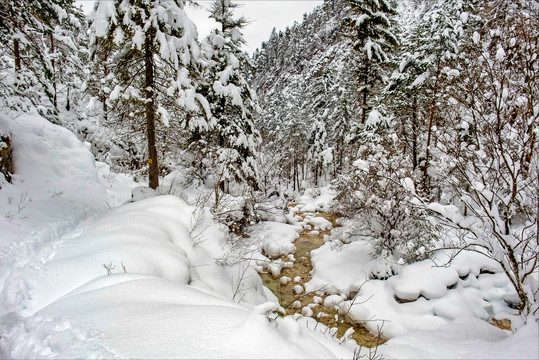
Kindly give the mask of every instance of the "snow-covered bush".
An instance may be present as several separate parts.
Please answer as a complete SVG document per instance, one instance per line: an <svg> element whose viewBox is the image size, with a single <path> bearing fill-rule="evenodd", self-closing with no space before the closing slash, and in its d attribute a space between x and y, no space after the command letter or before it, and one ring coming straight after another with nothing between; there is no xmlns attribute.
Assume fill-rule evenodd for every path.
<svg viewBox="0 0 539 360"><path fill-rule="evenodd" d="M362 229L363 234L373 239L374 255L379 258L402 263L408 263L423 259L427 256L428 252L434 245L436 229L429 221L427 211L416 206L413 201L415 192L410 169L405 164L411 164L408 158L399 151L400 143L395 133L391 132L391 125L381 118L379 122L374 122L364 130L361 136L362 145L359 150L353 173L341 176L335 183L340 192L338 199L341 205L339 211L347 216L357 218L358 222L363 224Z"/></svg>

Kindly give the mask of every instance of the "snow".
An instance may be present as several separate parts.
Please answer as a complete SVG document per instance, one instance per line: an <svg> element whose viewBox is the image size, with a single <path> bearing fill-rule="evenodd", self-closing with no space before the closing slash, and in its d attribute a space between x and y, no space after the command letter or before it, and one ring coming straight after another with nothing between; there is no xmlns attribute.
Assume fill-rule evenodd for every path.
<svg viewBox="0 0 539 360"><path fill-rule="evenodd" d="M475 318L463 317L434 331L417 331L392 339L380 348L385 358L392 359L416 359L420 358L445 359L467 358L472 359L534 359L538 358L537 343L538 330L536 321L532 321L527 325L522 327L511 337L509 332L501 330Z"/></svg>
<svg viewBox="0 0 539 360"><path fill-rule="evenodd" d="M430 75L430 71L426 71L416 78L412 84L411 83L410 88L412 88L420 86L427 80Z"/></svg>
<svg viewBox="0 0 539 360"><path fill-rule="evenodd" d="M506 55L505 51L501 45L499 45L496 54L496 59L499 61L504 61Z"/></svg>
<svg viewBox="0 0 539 360"><path fill-rule="evenodd" d="M355 297L342 303L343 312L347 312L350 319L364 324L371 332L376 333L378 327L384 322L383 335L391 339L418 330L435 330L441 326L461 317L473 317L489 322L496 313L514 313L504 301L504 297L514 292L497 263L475 252L462 252L446 267L449 257L441 251L433 260L427 260L403 266L399 273L386 280L376 280L371 278L371 274L376 273L379 263L370 257L371 250L369 242L365 240L357 240L344 245L336 240L325 244L310 255L314 266L312 278L304 287L307 292L322 289L329 294L341 294Z"/></svg>
<svg viewBox="0 0 539 360"><path fill-rule="evenodd" d="M26 237L32 233L45 235L47 229L62 232L71 224L75 224L83 217L93 212L106 208L106 194L95 171L93 156L83 144L78 141L74 135L64 128L57 126L38 116L24 115L8 119L0 115L0 123L9 128L12 140L13 158L15 165L12 184L4 184L0 193L0 227L9 229L0 237L0 250L13 245L15 239Z"/></svg>
<svg viewBox="0 0 539 360"><path fill-rule="evenodd" d="M380 124L383 120L383 118L380 112L375 109L373 109L369 114L365 125L368 127L374 127Z"/></svg>
<svg viewBox="0 0 539 360"><path fill-rule="evenodd" d="M336 307L352 321L364 323L372 333L381 327L389 342L378 349L385 358L538 358L538 324L531 316L526 323L503 300L515 296L514 291L497 263L475 252L462 252L448 265L449 253L440 252L431 260L393 267L398 273L385 280L372 279L385 265L371 257L372 247L368 238L351 235L346 227L333 229L330 222L314 213L330 210L336 193L329 188L310 189L297 199L297 205L288 217L295 225L266 221L252 226L246 246L253 261L240 261L224 266L222 260L233 250L226 240L226 228L214 221L209 208L198 209L174 195L162 196L125 175L113 173L108 165L94 162L87 145L79 142L73 134L35 115L22 115L16 118L0 117L0 129L11 134L16 166L13 185L3 181L0 196L0 358L352 358L354 346L352 341L340 342L330 336L334 331L315 323L311 306L292 305L301 309L303 316L282 316L283 310L262 283L254 269L257 265L277 275L293 259L294 243L303 227L332 232L323 246L311 253L312 279L302 286L300 277L293 278L296 294L322 290L330 296L314 298L313 303ZM494 318L510 318L514 332L501 330L487 323ZM182 189L183 198L189 200L197 197L195 190ZM435 210L451 215L454 209L437 204ZM163 185L173 187L175 179L167 178ZM289 277L281 277L282 284L292 281ZM293 215L302 212L304 219Z"/></svg>
<svg viewBox="0 0 539 360"><path fill-rule="evenodd" d="M196 209L174 196L156 196L121 205L137 184L125 176L114 177L107 165L98 162L99 174L86 145L79 142L72 133L37 116L24 115L14 119L1 118L1 127L12 134L16 167L13 185L4 183L0 192L2 217L0 228L2 234L0 305L0 358L46 357L51 358L212 358L340 358L350 356L352 348L339 345L337 341L307 327L306 322L278 316L282 309L276 304L267 301L275 299L262 285L254 270L241 271L241 265L224 266L215 261L227 251L222 226L214 222L209 211L205 211L201 222L193 221ZM24 213L6 222L5 216L14 206L7 199L23 194ZM296 225L282 231L289 237L297 235ZM120 206L108 210L107 203Z"/></svg>
<svg viewBox="0 0 539 360"><path fill-rule="evenodd" d="M317 189L309 189L305 191L303 195L298 198L297 203L295 207L290 210L294 212L313 213L319 211L327 211L331 208L331 203L337 194L335 190L328 186Z"/></svg>
<svg viewBox="0 0 539 360"><path fill-rule="evenodd" d="M259 249L271 258L276 258L282 255L287 255L293 253L295 250L295 246L293 243L299 236L302 229L298 226L268 221L251 228L251 233L254 238L259 241L260 245Z"/></svg>
<svg viewBox="0 0 539 360"><path fill-rule="evenodd" d="M306 219L306 223L312 226L312 228L316 230L320 230L324 231L331 230L332 226L331 222L322 217L312 217L314 218L310 218Z"/></svg>
<svg viewBox="0 0 539 360"><path fill-rule="evenodd" d="M350 294L351 290L355 289L368 278L368 265L371 260L369 254L371 249L369 245L361 242L355 242L344 246L338 249L330 241L318 249L311 252L311 260L314 266L312 274L312 278L306 285L306 291L309 292L324 288L327 293L339 293Z"/></svg>

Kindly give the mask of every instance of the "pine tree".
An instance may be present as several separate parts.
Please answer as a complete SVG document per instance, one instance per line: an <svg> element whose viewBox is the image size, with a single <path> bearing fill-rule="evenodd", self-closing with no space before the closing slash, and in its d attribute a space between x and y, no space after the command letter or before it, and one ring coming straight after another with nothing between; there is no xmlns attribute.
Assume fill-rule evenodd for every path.
<svg viewBox="0 0 539 360"><path fill-rule="evenodd" d="M313 166L314 180L314 185L317 186L319 185L319 178L322 173L322 167L325 163L324 158L327 153L328 148L327 145L327 136L325 124L323 120L319 118L314 123L311 129L309 138L308 159L312 162Z"/></svg>
<svg viewBox="0 0 539 360"><path fill-rule="evenodd" d="M463 24L460 16L465 10L461 0L456 0L450 7L446 1L437 3L431 2L426 3L421 12L421 21L413 26L411 31L405 35L402 44L398 67L392 75L384 94L393 110L401 118L401 134L405 141L405 150L411 153L412 165L414 169L418 169L421 173L416 180L424 195L429 196L431 191L430 161L432 157L431 150L434 137L433 132L434 126L441 127L443 122L440 105L446 102L450 92L450 82L459 72L448 70L452 68L462 42ZM405 23L411 22L404 18Z"/></svg>
<svg viewBox="0 0 539 360"><path fill-rule="evenodd" d="M145 0L116 0L112 2L100 2L96 10L91 27L91 46L96 59L107 65L108 76L101 85L103 93L107 95L106 104L120 117L126 117L132 122L141 119L145 120L148 153L149 173L149 186L155 190L159 184L158 154L156 140L156 121L160 120L167 126L170 118L184 120L186 126L193 128L204 128L208 125L202 117L210 114L207 102L202 95L195 91L195 79L200 71L201 64L198 60L200 51L196 38L196 27L187 17L183 9L185 0L159 0L150 2Z"/></svg>
<svg viewBox="0 0 539 360"><path fill-rule="evenodd" d="M1 1L0 6L0 69L3 80L0 90L4 105L11 109L26 111L33 107L38 109L43 115L54 115L57 104L57 89L58 81L69 82L69 73L56 71L59 59L74 56L78 51L74 45L75 32L82 30L80 21L82 17L79 10L75 9L73 0L51 0L37 1L23 0L21 1ZM64 77L57 79L57 73L62 73Z"/></svg>
<svg viewBox="0 0 539 360"><path fill-rule="evenodd" d="M247 53L240 49L245 42L241 32L247 21L244 17L234 18L233 12L237 5L230 0L216 0L212 5L210 16L219 24L220 28L214 30L206 39L205 44L209 49L206 55L208 59L208 68L206 74L206 78L209 84L207 96L212 113L215 118L215 127L210 133L209 147L214 148L215 157L213 166L216 168L217 186L224 189L229 182L233 181L256 189L258 185L258 177L256 165L257 153L256 147L259 141L259 135L253 124L253 117L258 111L256 95L247 81L246 74L253 66Z"/></svg>
<svg viewBox="0 0 539 360"><path fill-rule="evenodd" d="M343 25L347 36L352 39L352 46L357 54L355 64L357 71L359 82L361 87L357 90L362 94L362 111L361 116L363 125L366 121L370 108L369 99L376 90L377 85L381 83L384 75L383 64L389 61L389 52L397 45L398 41L396 35L392 31L392 17L396 12L387 0L348 0L351 10L351 14L343 20Z"/></svg>

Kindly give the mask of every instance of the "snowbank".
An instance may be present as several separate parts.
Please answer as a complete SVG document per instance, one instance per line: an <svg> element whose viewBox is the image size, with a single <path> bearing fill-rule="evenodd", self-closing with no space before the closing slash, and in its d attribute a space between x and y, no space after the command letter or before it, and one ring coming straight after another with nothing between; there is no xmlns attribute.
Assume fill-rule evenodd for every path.
<svg viewBox="0 0 539 360"><path fill-rule="evenodd" d="M514 292L498 264L492 260L474 252L461 252L447 267L448 255L441 252L432 260L427 260L403 266L398 275L393 276L386 280L374 280L369 277L379 263L370 257L371 248L368 242L359 240L348 244L338 244L331 242L312 252L313 277L306 285L306 292L324 288L326 293L343 294L357 297L341 304L342 309L352 321L364 324L374 334L383 323L383 334L389 338L403 335L415 330L434 330L460 317L473 317L489 322L497 313L515 313L503 299Z"/></svg>
<svg viewBox="0 0 539 360"><path fill-rule="evenodd" d="M330 205L333 200L336 196L337 192L329 186L317 189L307 189L303 195L299 198L295 207L293 211L301 212L304 213L322 211L326 211L330 210Z"/></svg>
<svg viewBox="0 0 539 360"><path fill-rule="evenodd" d="M445 325L434 331L417 331L392 339L380 347L380 351L386 359L456 359L460 358L477 359L537 359L539 354L537 341L539 334L537 322L531 319L527 325L523 326L513 335L509 332L497 328L485 322L472 317L457 318L453 323Z"/></svg>
<svg viewBox="0 0 539 360"><path fill-rule="evenodd" d="M215 246L208 240L196 243L191 236L193 208L174 196L160 196L125 205L108 212L91 224L59 243L54 255L40 266L29 264L12 273L8 278L1 299L3 314L2 321L8 324L0 334L0 345L6 357L68 357L191 358L331 358L345 350L332 340L319 340L317 333L303 328L293 320L280 318L266 307L241 305L232 301L235 282L234 269L217 265L204 248ZM251 276L251 283L245 289L254 304L263 304L267 299L259 277Z"/></svg>
<svg viewBox="0 0 539 360"><path fill-rule="evenodd" d="M337 247L335 243L329 242L325 244L321 247L311 252L311 260L313 265L312 278L306 285L306 291L308 292L323 288L328 293L344 294L349 295L358 290L359 286L369 279L369 270L372 260L370 256L371 247L368 243L358 241L348 244L344 244Z"/></svg>
<svg viewBox="0 0 539 360"><path fill-rule="evenodd" d="M249 234L253 239L254 243L259 243L259 250L268 256L268 257L273 259L283 255L285 256L296 251L295 245L292 243L298 238L302 228L299 226L275 222L267 221L253 226L249 230Z"/></svg>
<svg viewBox="0 0 539 360"><path fill-rule="evenodd" d="M0 195L0 358L262 358L342 358L351 356L352 348L340 346L336 340L307 328L303 322L277 316L278 305L266 301L275 298L262 284L256 272L241 262L226 267L219 261L229 250L223 226L214 222L208 209L195 209L175 196L152 197L107 210L109 206L118 206L129 200L132 189L139 185L127 176L111 173L107 165L98 162L98 171L89 150L72 133L37 116L23 115L15 119L0 118L1 127L12 134L15 167L13 185L3 181ZM267 237L276 236L289 246L298 233L297 227L277 223L268 230ZM264 248L271 252L272 243L268 240Z"/></svg>
<svg viewBox="0 0 539 360"><path fill-rule="evenodd" d="M14 241L25 237L32 233L40 233L49 232L52 228L57 232L66 232L83 217L106 208L106 194L98 179L92 154L88 150L73 134L64 128L53 124L39 116L23 114L15 118L8 118L0 115L1 127L8 127L11 134L14 166L14 173L12 177L12 184L2 183L0 193L0 228L2 232L0 239L0 249L12 246Z"/></svg>

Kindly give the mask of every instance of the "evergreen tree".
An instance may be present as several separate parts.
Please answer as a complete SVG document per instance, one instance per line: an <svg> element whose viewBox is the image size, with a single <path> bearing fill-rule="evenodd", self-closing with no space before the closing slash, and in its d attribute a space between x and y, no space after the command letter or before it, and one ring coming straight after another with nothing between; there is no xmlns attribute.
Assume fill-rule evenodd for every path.
<svg viewBox="0 0 539 360"><path fill-rule="evenodd" d="M413 262L425 258L428 252L435 244L437 230L428 220L428 212L414 203L414 187L410 177L412 173L408 155L403 153L400 149L402 145L400 140L396 135L395 123L375 110L369 114L365 128L360 134L361 145L353 165L354 171L341 175L335 183L338 190L340 212L356 220L362 230L366 230L373 239L373 255L386 261L388 267L371 276L384 278L390 276L395 272L394 265L405 262Z"/></svg>
<svg viewBox="0 0 539 360"><path fill-rule="evenodd" d="M96 59L106 64L108 75L101 84L103 93L107 95L106 103L120 117L127 117L130 122L144 118L147 136L149 172L149 187L156 189L159 183L158 151L156 141L156 120L160 120L167 126L170 118L185 120L185 126L193 128L204 128L208 126L202 115L209 116L210 112L207 102L203 96L195 91L195 79L200 71L199 48L196 38L196 27L187 17L183 8L186 1L180 0L160 0L151 2L143 0L115 0L114 2L102 1L97 7L91 27L91 46Z"/></svg>
<svg viewBox="0 0 539 360"><path fill-rule="evenodd" d="M57 88L59 81L66 83L72 81L70 73L57 68L59 61L69 61L78 56L78 51L74 41L76 32L84 30L81 24L82 15L74 6L74 0L14 1L2 0L0 4L0 70L3 80L0 86L0 94L3 99L4 106L17 111L27 111L32 107L36 108L44 115L54 115L57 104ZM57 78L57 74L62 74L62 78Z"/></svg>
<svg viewBox="0 0 539 360"><path fill-rule="evenodd" d="M245 41L241 32L247 21L244 17L234 19L233 10L238 6L230 0L216 0L212 5L210 16L219 24L220 28L214 30L206 39L206 44L210 50L207 55L208 65L206 76L209 86L207 97L212 113L215 118L215 126L210 135L209 146L215 149L215 158L213 164L217 181L217 187L224 189L229 182L233 181L256 189L258 185L258 177L256 165L257 152L256 147L259 140L259 135L253 124L253 116L257 113L258 107L255 93L250 87L245 74L251 69L252 65L248 54L241 49Z"/></svg>
<svg viewBox="0 0 539 360"><path fill-rule="evenodd" d="M462 42L463 26L461 15L466 13L462 1L456 0L449 7L447 2L427 2L420 13L422 21L414 25L409 33L405 35L401 48L399 59L398 69L392 75L384 95L395 114L399 114L401 121L401 134L404 140L405 150L411 152L412 168L420 170L421 174L416 177L416 182L423 191L424 195L429 196L432 188L430 173L431 150L434 137L433 132L434 126L443 127L443 116L439 105L446 103L450 92L450 83L459 72L448 70L452 69ZM407 25L409 18L404 18Z"/></svg>
<svg viewBox="0 0 539 360"><path fill-rule="evenodd" d="M327 156L327 150L332 151L327 146L327 136L325 124L323 120L319 118L314 123L311 129L309 138L308 159L312 162L313 166L314 180L314 185L317 186L319 185L319 178L322 172L322 166L325 165L324 157Z"/></svg>
<svg viewBox="0 0 539 360"><path fill-rule="evenodd" d="M352 46L357 54L356 62L357 74L359 80L360 86L358 90L362 95L362 109L361 116L363 125L366 121L370 107L369 102L369 98L377 89L377 85L381 83L384 75L383 64L389 61L389 52L397 45L398 41L396 36L392 31L392 16L397 14L390 4L388 0L348 0L351 10L351 14L343 20L343 24L346 35L352 39Z"/></svg>

